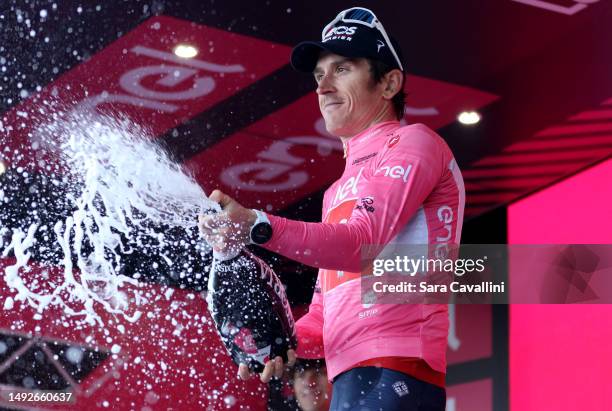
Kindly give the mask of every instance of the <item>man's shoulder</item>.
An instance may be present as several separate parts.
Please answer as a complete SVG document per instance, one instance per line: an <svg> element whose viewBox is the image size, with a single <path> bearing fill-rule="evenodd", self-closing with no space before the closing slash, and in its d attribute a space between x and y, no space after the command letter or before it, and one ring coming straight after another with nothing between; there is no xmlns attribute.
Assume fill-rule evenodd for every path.
<svg viewBox="0 0 612 411"><path fill-rule="evenodd" d="M439 143L442 139L440 135L435 131L426 125L421 123L413 123L415 124L404 125L399 127L396 132L400 136L412 139L413 141L417 141L432 142Z"/></svg>

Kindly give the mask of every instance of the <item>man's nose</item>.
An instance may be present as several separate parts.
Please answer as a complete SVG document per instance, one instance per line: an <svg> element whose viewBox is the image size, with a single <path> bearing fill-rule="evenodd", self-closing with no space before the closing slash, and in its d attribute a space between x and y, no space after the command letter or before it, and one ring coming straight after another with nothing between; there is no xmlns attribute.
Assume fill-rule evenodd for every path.
<svg viewBox="0 0 612 411"><path fill-rule="evenodd" d="M332 81L328 75L322 75L320 80L319 81L317 86L316 93L320 95L326 94L334 91L335 90Z"/></svg>

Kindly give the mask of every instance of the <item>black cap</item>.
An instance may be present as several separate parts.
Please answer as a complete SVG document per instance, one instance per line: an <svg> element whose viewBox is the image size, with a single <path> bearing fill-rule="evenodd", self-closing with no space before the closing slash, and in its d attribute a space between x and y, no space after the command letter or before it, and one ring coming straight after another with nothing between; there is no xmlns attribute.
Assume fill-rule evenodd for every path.
<svg viewBox="0 0 612 411"><path fill-rule="evenodd" d="M381 32L377 28L356 22L348 23L340 20L325 32L321 41L304 41L295 46L291 54L291 64L297 71L312 73L316 65L321 51L325 50L348 58L368 58L381 61L393 68L401 69L394 55ZM401 64L405 67L398 43L394 39L390 38L393 48L397 54Z"/></svg>

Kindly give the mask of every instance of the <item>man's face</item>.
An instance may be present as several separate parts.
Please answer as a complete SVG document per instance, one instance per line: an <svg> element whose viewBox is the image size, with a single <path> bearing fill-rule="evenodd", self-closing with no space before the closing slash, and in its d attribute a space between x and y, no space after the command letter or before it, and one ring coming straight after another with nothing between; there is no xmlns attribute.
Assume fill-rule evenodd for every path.
<svg viewBox="0 0 612 411"><path fill-rule="evenodd" d="M368 127L376 120L385 109L388 102L382 96L383 87L382 83L375 84L370 71L370 66L367 60L362 58L352 59L327 52L323 52L320 56L313 74L317 83L317 93L321 112L325 121L328 132L334 135L344 137L351 137Z"/></svg>

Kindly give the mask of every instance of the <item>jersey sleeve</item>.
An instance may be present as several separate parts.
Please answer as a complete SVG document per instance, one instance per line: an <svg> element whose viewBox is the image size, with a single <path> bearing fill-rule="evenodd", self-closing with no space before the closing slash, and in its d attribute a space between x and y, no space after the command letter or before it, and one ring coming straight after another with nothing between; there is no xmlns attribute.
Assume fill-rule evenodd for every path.
<svg viewBox="0 0 612 411"><path fill-rule="evenodd" d="M309 307L308 313L303 316L297 321L296 326L298 344L296 352L298 358L313 359L324 358L323 337L323 297L321 291L319 279L317 279L311 303Z"/></svg>
<svg viewBox="0 0 612 411"><path fill-rule="evenodd" d="M305 264L324 269L360 272L360 254L362 245L386 245L412 217L443 176L445 162L444 152L436 136L419 127L407 133L401 134L396 144L387 143L367 172L364 170L363 180L358 188L359 197L346 224L332 223L307 223L269 215L273 230L273 236L269 242L265 244L266 248Z"/></svg>

